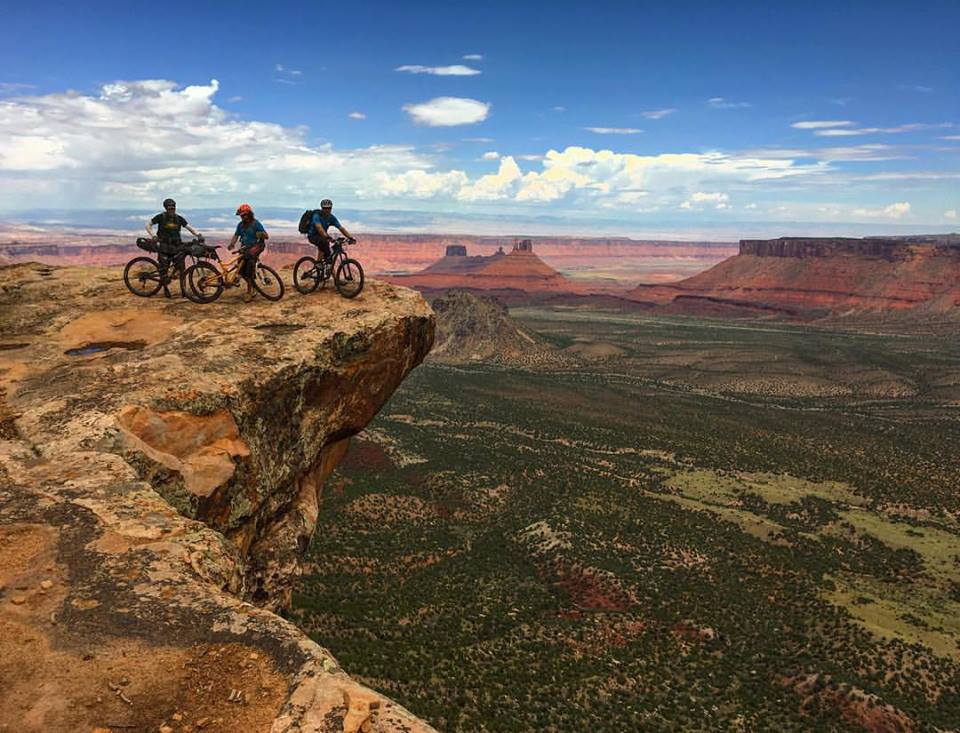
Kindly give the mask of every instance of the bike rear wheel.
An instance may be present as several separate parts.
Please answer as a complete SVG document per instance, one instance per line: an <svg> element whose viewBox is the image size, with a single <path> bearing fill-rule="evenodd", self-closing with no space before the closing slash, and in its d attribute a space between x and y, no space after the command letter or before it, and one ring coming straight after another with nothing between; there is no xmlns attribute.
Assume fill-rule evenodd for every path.
<svg viewBox="0 0 960 733"><path fill-rule="evenodd" d="M334 277L334 283L339 293L346 298L351 299L359 295L363 288L364 284L364 275L362 267L359 262L353 259L345 258L336 269Z"/></svg>
<svg viewBox="0 0 960 733"><path fill-rule="evenodd" d="M213 265L201 261L190 266L185 272L182 278L183 291L192 302L204 304L213 302L218 299L222 293L224 288L221 274Z"/></svg>
<svg viewBox="0 0 960 733"><path fill-rule="evenodd" d="M277 272L267 265L258 262L254 273L253 282L253 286L262 296L271 301L278 301L283 297L284 291L284 284Z"/></svg>
<svg viewBox="0 0 960 733"><path fill-rule="evenodd" d="M159 263L154 259L147 257L136 257L126 264L123 274L123 281L130 292L139 297L150 297L157 293L162 286L162 275Z"/></svg>
<svg viewBox="0 0 960 733"><path fill-rule="evenodd" d="M321 271L322 264L312 257L308 256L304 256L297 261L294 267L293 274L293 282L296 290L302 294L308 294L316 290L322 280Z"/></svg>

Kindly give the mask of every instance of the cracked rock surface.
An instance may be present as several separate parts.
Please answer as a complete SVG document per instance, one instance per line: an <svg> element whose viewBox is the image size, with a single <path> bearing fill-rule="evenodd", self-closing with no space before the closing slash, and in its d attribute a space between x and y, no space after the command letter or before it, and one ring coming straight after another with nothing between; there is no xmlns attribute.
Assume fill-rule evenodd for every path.
<svg viewBox="0 0 960 733"><path fill-rule="evenodd" d="M426 302L415 292L373 281L354 302L329 291L246 305L231 290L216 304L200 306L181 299L137 299L124 289L119 269L0 266L0 731L206 731L291 733L432 731L405 709L352 680L329 653L276 613L285 607L322 505L323 484L347 450L350 437L362 430L433 344L434 317Z"/></svg>

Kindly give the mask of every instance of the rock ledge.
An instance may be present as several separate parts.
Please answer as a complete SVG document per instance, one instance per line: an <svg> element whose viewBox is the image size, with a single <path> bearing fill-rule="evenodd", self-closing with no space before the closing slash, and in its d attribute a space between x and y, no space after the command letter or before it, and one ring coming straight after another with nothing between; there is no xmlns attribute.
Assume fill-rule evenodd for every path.
<svg viewBox="0 0 960 733"><path fill-rule="evenodd" d="M137 299L124 290L118 269L18 265L0 268L0 731L268 731L272 733L432 731L408 711L351 679L328 652L274 612L285 607L320 508L323 484L347 449L349 438L363 428L433 345L434 316L417 293L373 281L355 302L327 292L243 305L233 290L215 305L198 306L181 299Z"/></svg>

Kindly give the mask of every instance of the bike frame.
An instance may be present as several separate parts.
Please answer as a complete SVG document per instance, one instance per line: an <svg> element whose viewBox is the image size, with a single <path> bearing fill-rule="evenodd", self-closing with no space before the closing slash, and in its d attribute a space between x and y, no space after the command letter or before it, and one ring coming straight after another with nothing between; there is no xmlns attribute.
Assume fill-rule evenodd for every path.
<svg viewBox="0 0 960 733"><path fill-rule="evenodd" d="M334 272L339 261L348 257L344 244L347 241L343 238L338 238L332 241L331 250L331 271ZM315 258L318 264L322 264L323 260L322 256ZM317 254L320 255L319 248Z"/></svg>
<svg viewBox="0 0 960 733"><path fill-rule="evenodd" d="M222 282L224 286L230 287L238 285L240 280L239 270L240 264L243 259L243 255L239 254L226 262L222 261L218 253L214 252L214 258L221 271L216 275ZM201 280L201 284L211 285L204 276Z"/></svg>

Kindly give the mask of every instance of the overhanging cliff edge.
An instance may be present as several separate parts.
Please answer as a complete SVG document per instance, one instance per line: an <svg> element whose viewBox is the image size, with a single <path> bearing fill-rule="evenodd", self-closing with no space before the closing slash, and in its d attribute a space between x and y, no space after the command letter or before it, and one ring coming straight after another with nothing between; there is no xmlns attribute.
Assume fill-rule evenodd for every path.
<svg viewBox="0 0 960 733"><path fill-rule="evenodd" d="M205 307L180 299L137 299L124 290L118 269L16 265L0 269L0 724L23 731L123 730L312 731L431 731L430 727L398 705L350 679L333 657L281 616L322 505L323 484L346 451L350 437L362 430L429 350L434 338L434 314L418 293L372 281L359 299L346 302L333 291L245 305L232 297Z"/></svg>

